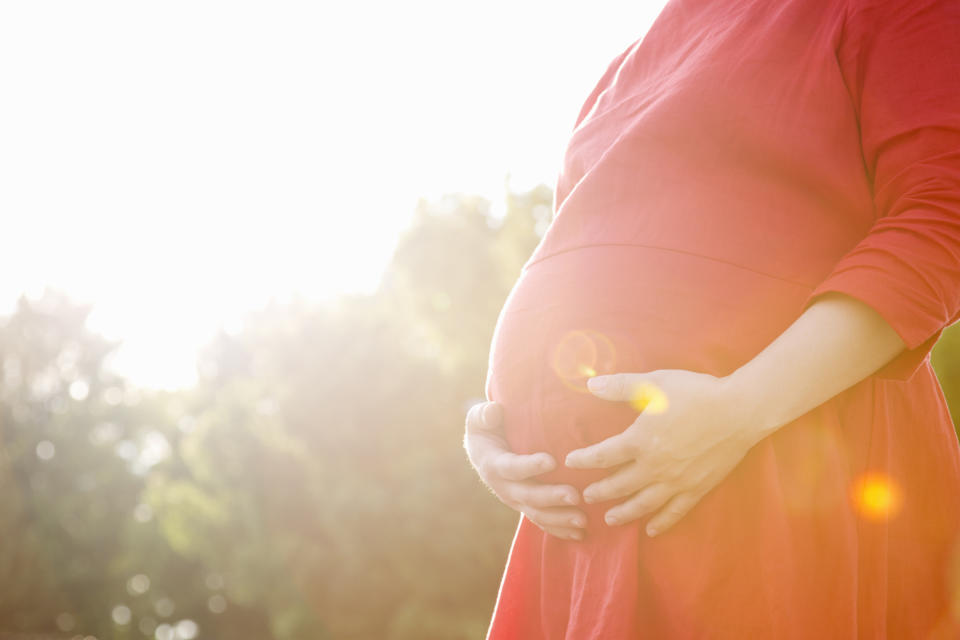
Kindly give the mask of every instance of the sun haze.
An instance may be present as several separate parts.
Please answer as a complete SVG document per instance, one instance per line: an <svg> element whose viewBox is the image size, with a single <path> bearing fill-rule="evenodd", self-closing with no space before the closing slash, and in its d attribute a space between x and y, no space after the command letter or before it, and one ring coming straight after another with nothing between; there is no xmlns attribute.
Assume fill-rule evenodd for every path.
<svg viewBox="0 0 960 640"><path fill-rule="evenodd" d="M90 327L123 342L115 365L137 383L170 388L192 384L195 349L220 326L231 327L244 311L298 293L312 300L374 289L418 198L459 191L501 198L507 173L513 189L553 183L570 128L584 98L612 58L647 30L664 3L599 0L589 5L539 2L448 3L182 2L156 4L120 2L5 3L0 10L0 186L5 241L0 256L0 313L9 313L21 291L35 296L46 283L94 305Z"/></svg>

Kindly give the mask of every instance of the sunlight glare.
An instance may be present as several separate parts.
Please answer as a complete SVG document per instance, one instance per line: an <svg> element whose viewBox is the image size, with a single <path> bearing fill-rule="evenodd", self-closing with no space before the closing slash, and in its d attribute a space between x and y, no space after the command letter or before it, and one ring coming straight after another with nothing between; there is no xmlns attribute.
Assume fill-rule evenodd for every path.
<svg viewBox="0 0 960 640"><path fill-rule="evenodd" d="M657 386L651 383L645 382L637 385L633 392L629 403L639 412L654 414L664 413L668 407L668 400L666 394Z"/></svg>
<svg viewBox="0 0 960 640"><path fill-rule="evenodd" d="M0 80L6 91L0 109L0 209L5 212L7 244L0 256L0 269L15 275L0 282L0 313L9 313L18 295L49 284L95 306L91 327L123 340L114 367L141 385L175 388L194 384L196 351L221 325L235 322L239 313L299 294L318 302L341 294L375 292L399 235L411 221L418 198L460 191L501 199L507 174L517 190L554 182L577 111L610 60L649 27L663 3L596 2L587 13L540 0L518 4L499 0L478 8L425 0L408 3L243 3L172 0L161 5L96 0L84 4L7 3L0 5Z"/></svg>
<svg viewBox="0 0 960 640"><path fill-rule="evenodd" d="M869 519L884 519L895 515L899 510L902 500L900 488L889 476L881 473L867 473L854 482L851 490L854 504L858 511L865 517Z"/></svg>

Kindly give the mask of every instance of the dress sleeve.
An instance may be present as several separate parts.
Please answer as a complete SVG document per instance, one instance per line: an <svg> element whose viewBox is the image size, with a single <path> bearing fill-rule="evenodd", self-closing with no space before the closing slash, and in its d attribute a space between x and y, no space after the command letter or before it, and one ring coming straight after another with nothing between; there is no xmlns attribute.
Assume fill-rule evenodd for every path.
<svg viewBox="0 0 960 640"><path fill-rule="evenodd" d="M864 165L872 190L876 219L870 230L835 266L830 274L811 292L803 307L809 306L815 297L830 291L844 293L870 305L896 330L908 348L877 372L880 378L906 380L921 366L945 327L960 319L960 3L956 0L852 0L837 50L837 59L858 117Z"/></svg>

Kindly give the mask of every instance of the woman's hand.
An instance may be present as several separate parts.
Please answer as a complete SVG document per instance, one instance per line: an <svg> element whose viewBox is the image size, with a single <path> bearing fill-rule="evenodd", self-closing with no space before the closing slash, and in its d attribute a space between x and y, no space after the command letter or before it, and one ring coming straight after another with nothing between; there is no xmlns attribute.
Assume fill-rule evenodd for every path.
<svg viewBox="0 0 960 640"><path fill-rule="evenodd" d="M500 501L523 514L546 533L565 539L582 540L587 518L583 511L572 506L579 502L579 494L575 487L568 485L548 485L535 480L533 476L553 470L557 462L546 452L526 455L516 454L511 451L504 435L502 425L503 415L501 406L494 402L484 402L473 406L467 413L464 445L469 459L483 481Z"/></svg>
<svg viewBox="0 0 960 640"><path fill-rule="evenodd" d="M577 468L607 468L624 465L608 476L586 487L583 492L584 502L591 503L621 498L627 498L606 512L606 522L612 525L632 521L659 509L647 526L648 535L656 535L676 523L708 492L729 474L752 447L764 437L760 429L754 426L747 407L731 391L726 379L687 370L668 369L639 374L620 374L597 376L587 381L591 393L605 400L631 402L641 413L625 431L591 446L570 452L566 459L566 466Z"/></svg>

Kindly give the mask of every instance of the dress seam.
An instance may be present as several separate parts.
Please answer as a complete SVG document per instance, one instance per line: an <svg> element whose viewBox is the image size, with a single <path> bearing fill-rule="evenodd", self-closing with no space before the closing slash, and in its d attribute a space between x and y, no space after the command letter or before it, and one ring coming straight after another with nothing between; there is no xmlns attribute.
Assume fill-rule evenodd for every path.
<svg viewBox="0 0 960 640"><path fill-rule="evenodd" d="M536 264L565 253L595 247L632 247L659 250L693 256L739 268L763 276L783 282L813 290L817 285L802 282L760 271L734 262L681 249L636 243L594 243L596 244L583 245L559 250L526 263L523 268L524 271Z"/></svg>

